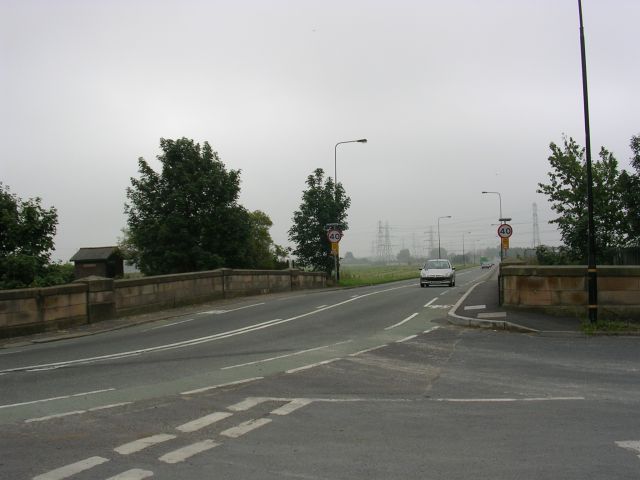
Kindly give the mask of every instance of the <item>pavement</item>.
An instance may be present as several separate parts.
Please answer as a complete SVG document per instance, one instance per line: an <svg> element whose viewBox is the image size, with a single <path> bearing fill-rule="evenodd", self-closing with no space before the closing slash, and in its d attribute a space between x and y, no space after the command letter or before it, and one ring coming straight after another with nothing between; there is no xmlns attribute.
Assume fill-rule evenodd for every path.
<svg viewBox="0 0 640 480"><path fill-rule="evenodd" d="M492 267L492 271L486 279L474 285L448 313L448 321L453 324L461 326L500 329L530 333L546 333L551 332L556 333L581 334L581 323L580 319L573 317L554 316L538 312L509 308L499 305L498 267Z"/></svg>

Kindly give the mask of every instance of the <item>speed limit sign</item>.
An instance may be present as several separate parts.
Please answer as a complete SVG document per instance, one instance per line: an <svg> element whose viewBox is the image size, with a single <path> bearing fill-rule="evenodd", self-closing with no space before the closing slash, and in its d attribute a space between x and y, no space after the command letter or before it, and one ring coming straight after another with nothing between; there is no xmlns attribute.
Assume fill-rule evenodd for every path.
<svg viewBox="0 0 640 480"><path fill-rule="evenodd" d="M513 233L513 229L510 225L505 223L506 224L503 224L499 225L497 232L499 237L502 238L507 238L511 237Z"/></svg>
<svg viewBox="0 0 640 480"><path fill-rule="evenodd" d="M339 243L343 235L341 231L336 229L332 229L327 232L327 236L330 242L333 243Z"/></svg>

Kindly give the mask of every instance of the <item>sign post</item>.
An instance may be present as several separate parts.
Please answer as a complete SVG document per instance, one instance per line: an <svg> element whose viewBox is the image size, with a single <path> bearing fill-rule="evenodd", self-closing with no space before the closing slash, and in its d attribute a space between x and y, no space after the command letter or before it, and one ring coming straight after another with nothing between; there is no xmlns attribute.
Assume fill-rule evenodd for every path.
<svg viewBox="0 0 640 480"><path fill-rule="evenodd" d="M509 249L509 239L513 233L513 228L508 223L504 223L499 225L497 231L498 235L501 239L501 261L502 259L502 252Z"/></svg>
<svg viewBox="0 0 640 480"><path fill-rule="evenodd" d="M331 252L334 257L335 280L337 285L339 281L339 243L343 235L342 231L334 225L328 225L329 228L327 232L327 237L331 244Z"/></svg>

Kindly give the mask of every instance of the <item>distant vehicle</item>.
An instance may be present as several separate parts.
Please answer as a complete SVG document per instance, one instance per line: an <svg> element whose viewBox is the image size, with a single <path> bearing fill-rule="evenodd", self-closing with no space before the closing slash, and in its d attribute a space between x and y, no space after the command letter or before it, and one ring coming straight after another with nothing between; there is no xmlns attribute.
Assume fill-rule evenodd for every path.
<svg viewBox="0 0 640 480"><path fill-rule="evenodd" d="M420 275L420 287L427 287L430 285L442 285L455 286L455 269L447 259L434 259L432 260L428 260L421 270Z"/></svg>
<svg viewBox="0 0 640 480"><path fill-rule="evenodd" d="M492 267L493 265L493 263L487 260L482 262L481 263L481 268L483 269L487 268L488 269Z"/></svg>

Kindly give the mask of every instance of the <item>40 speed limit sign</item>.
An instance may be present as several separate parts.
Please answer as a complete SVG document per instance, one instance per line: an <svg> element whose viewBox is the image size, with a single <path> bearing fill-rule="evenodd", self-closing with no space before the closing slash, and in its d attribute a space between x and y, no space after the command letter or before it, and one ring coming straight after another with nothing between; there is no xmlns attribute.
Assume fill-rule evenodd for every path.
<svg viewBox="0 0 640 480"><path fill-rule="evenodd" d="M512 236L513 232L513 231L512 227L508 224L500 224L497 231L499 237L505 239L503 238L508 238Z"/></svg>
<svg viewBox="0 0 640 480"><path fill-rule="evenodd" d="M330 242L333 243L339 243L343 235L341 231L336 229L332 229L327 232L327 236Z"/></svg>

